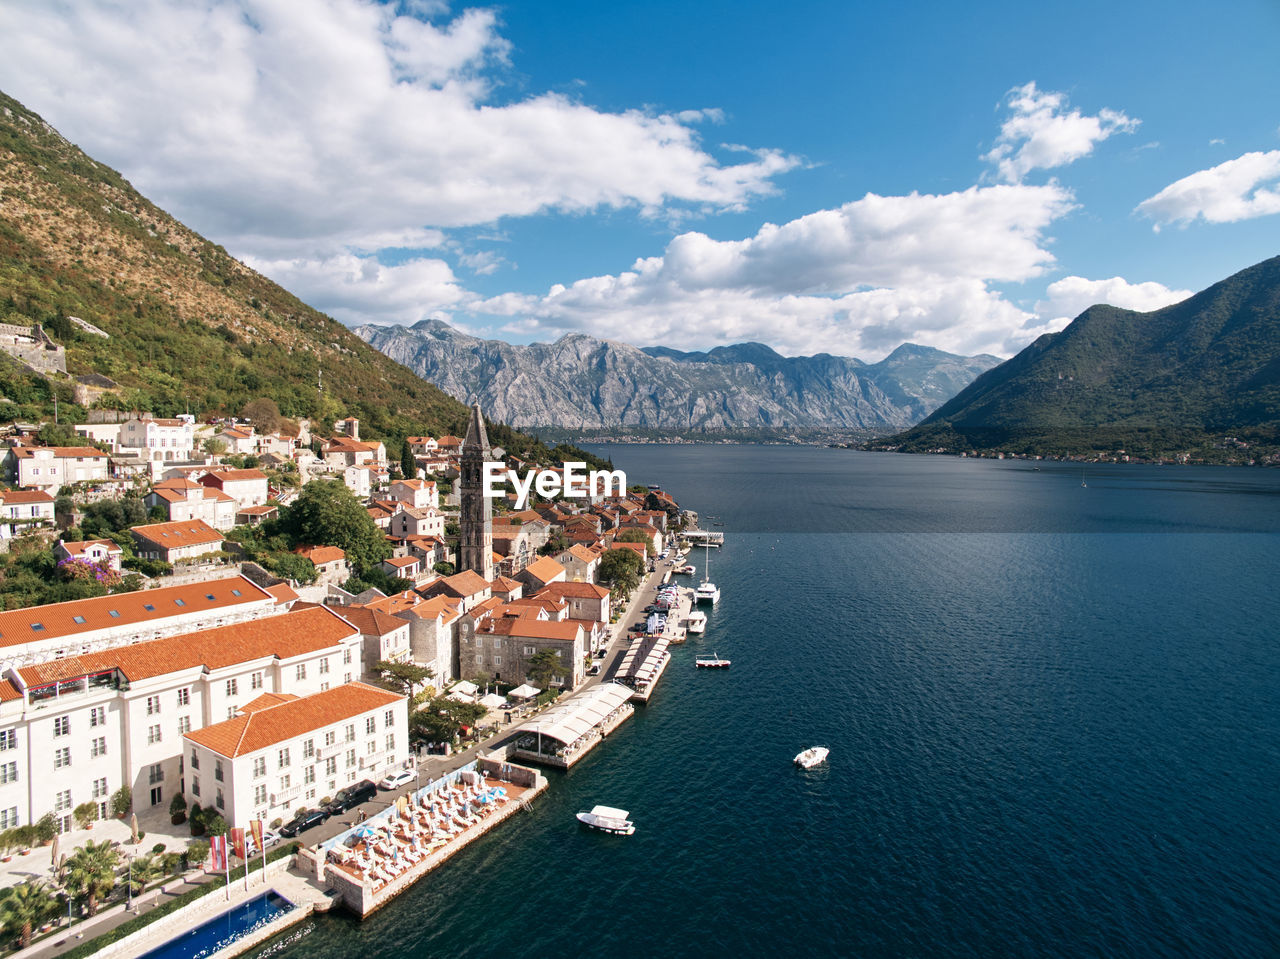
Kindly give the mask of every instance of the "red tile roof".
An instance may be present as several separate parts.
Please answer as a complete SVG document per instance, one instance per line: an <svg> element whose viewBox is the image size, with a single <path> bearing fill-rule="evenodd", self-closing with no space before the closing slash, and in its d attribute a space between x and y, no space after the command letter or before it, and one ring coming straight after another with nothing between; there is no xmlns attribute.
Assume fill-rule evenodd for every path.
<svg viewBox="0 0 1280 959"><path fill-rule="evenodd" d="M241 575L220 580L91 598L9 611L0 612L0 647L8 647L31 642L81 634L101 629L161 622L172 617L232 608L272 600L271 595Z"/></svg>
<svg viewBox="0 0 1280 959"><path fill-rule="evenodd" d="M107 458L107 454L95 448L89 447L13 447L12 451L17 458L29 458L38 452L51 452L56 458Z"/></svg>
<svg viewBox="0 0 1280 959"><path fill-rule="evenodd" d="M0 491L0 502L8 504L53 503L55 499L45 491L18 489L12 490Z"/></svg>
<svg viewBox="0 0 1280 959"><path fill-rule="evenodd" d="M121 547L113 541L104 539L74 542L63 542L59 544L66 553L71 556L82 555L89 547L98 546L105 548L108 553L123 553Z"/></svg>
<svg viewBox="0 0 1280 959"><path fill-rule="evenodd" d="M341 608L340 615L354 625L362 635L373 636L383 636L406 627L406 622L378 609L365 606L352 606Z"/></svg>
<svg viewBox="0 0 1280 959"><path fill-rule="evenodd" d="M292 551L309 560L316 566L339 561L345 559L345 552L340 548L332 546L299 546Z"/></svg>
<svg viewBox="0 0 1280 959"><path fill-rule="evenodd" d="M166 549L221 543L225 540L224 534L214 529L202 520L184 520L133 527L131 531L137 537Z"/></svg>
<svg viewBox="0 0 1280 959"><path fill-rule="evenodd" d="M565 597L602 599L610 595L610 590L598 585L580 582L556 582L547 585L537 593L537 597L559 598Z"/></svg>
<svg viewBox="0 0 1280 959"><path fill-rule="evenodd" d="M228 758L232 758L256 752L320 729L402 701L404 697L358 682L354 682L305 697L256 710L187 734L185 738Z"/></svg>
<svg viewBox="0 0 1280 959"><path fill-rule="evenodd" d="M498 635L567 641L572 642L584 633L581 627L578 623L509 617L486 620L482 628L484 632Z"/></svg>
<svg viewBox="0 0 1280 959"><path fill-rule="evenodd" d="M274 616L37 664L17 670L27 688L119 669L130 682L195 668L210 671L267 658L286 660L333 646L354 635L352 626L322 607L311 607Z"/></svg>
<svg viewBox="0 0 1280 959"><path fill-rule="evenodd" d="M549 556L544 556L526 566L524 572L544 583L549 582L557 576L564 576L566 572L565 568Z"/></svg>

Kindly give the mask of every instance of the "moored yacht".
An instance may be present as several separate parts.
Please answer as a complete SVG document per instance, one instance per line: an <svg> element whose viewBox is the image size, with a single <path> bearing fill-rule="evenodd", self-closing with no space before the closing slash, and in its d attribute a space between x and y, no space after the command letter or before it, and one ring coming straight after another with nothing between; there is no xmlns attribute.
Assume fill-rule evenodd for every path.
<svg viewBox="0 0 1280 959"><path fill-rule="evenodd" d="M578 812L576 816L579 822L588 827L596 830L619 835L634 835L635 828L634 823L629 820L629 812L611 807L596 805L591 809Z"/></svg>
<svg viewBox="0 0 1280 959"><path fill-rule="evenodd" d="M687 632L691 634L702 634L705 630L707 623L707 616L704 612L694 609L689 612L688 616L684 620L683 625Z"/></svg>
<svg viewBox="0 0 1280 959"><path fill-rule="evenodd" d="M795 764L806 769L812 768L826 761L829 754L829 748L821 746L815 746L804 750L796 756L794 760Z"/></svg>

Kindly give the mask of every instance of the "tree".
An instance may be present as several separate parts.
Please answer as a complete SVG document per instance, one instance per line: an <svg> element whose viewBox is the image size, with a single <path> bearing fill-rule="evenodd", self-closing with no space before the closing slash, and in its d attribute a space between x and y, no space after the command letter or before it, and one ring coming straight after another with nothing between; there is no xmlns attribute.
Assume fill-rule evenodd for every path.
<svg viewBox="0 0 1280 959"><path fill-rule="evenodd" d="M406 439L403 445L400 459L402 476L406 479L414 479L417 475L417 465L410 445Z"/></svg>
<svg viewBox="0 0 1280 959"><path fill-rule="evenodd" d="M556 651L551 649L543 649L529 657L526 663L525 673L532 683L543 689L548 688L554 679L565 676L569 671Z"/></svg>
<svg viewBox="0 0 1280 959"><path fill-rule="evenodd" d="M219 836L227 834L230 828L228 824L220 814L209 809L205 809L205 825L206 833L210 836Z"/></svg>
<svg viewBox="0 0 1280 959"><path fill-rule="evenodd" d="M193 867L198 867L205 862L208 858L210 850L210 845L208 842L199 840L188 843L186 854L187 862Z"/></svg>
<svg viewBox="0 0 1280 959"><path fill-rule="evenodd" d="M99 900L111 892L116 883L116 869L119 863L120 853L113 843L107 841L95 842L91 840L84 846L77 848L67 861L67 888L75 895L85 897L89 916L96 914Z"/></svg>
<svg viewBox="0 0 1280 959"><path fill-rule="evenodd" d="M562 530L557 528L551 535L546 543L538 549L539 554L545 556L555 556L569 549L572 545Z"/></svg>
<svg viewBox="0 0 1280 959"><path fill-rule="evenodd" d="M644 562L637 553L629 549L610 549L602 557L598 571L598 580L616 589L620 593L629 594L639 583L644 571Z"/></svg>
<svg viewBox="0 0 1280 959"><path fill-rule="evenodd" d="M285 510L280 520L280 528L295 544L336 546L342 548L359 576L391 555L392 548L364 506L341 481L316 479L305 486L294 503Z"/></svg>
<svg viewBox="0 0 1280 959"><path fill-rule="evenodd" d="M95 802L87 801L76 806L73 811L73 815L79 828L86 829L98 818L98 807Z"/></svg>
<svg viewBox="0 0 1280 959"><path fill-rule="evenodd" d="M179 825L185 822L187 818L187 809L184 796L180 793L176 793L171 800L169 811L172 825Z"/></svg>
<svg viewBox="0 0 1280 959"><path fill-rule="evenodd" d="M425 743L452 742L458 737L462 726L472 726L484 716L488 710L476 703L459 702L442 695L431 699L419 709L410 714L410 741Z"/></svg>
<svg viewBox="0 0 1280 959"><path fill-rule="evenodd" d="M214 438L210 438L204 441L203 447L204 452L212 456L220 456L226 453L228 446L226 442L220 439Z"/></svg>
<svg viewBox="0 0 1280 959"><path fill-rule="evenodd" d="M33 929L54 916L58 911L58 902L45 882L32 880L14 887L11 894L0 903L0 921L9 933L18 936L22 949L30 945Z"/></svg>
<svg viewBox="0 0 1280 959"><path fill-rule="evenodd" d="M642 543L646 545L646 554L651 557L654 551L652 536L646 535L643 530L636 528L629 528L621 531L615 536L615 541L619 542Z"/></svg>
<svg viewBox="0 0 1280 959"><path fill-rule="evenodd" d="M163 871L162 863L152 854L134 859L130 868L131 893L136 897L145 890L146 886L161 876Z"/></svg>
<svg viewBox="0 0 1280 959"><path fill-rule="evenodd" d="M122 817L128 813L132 806L132 795L130 787L123 785L112 795L111 802L111 809L113 814L118 817Z"/></svg>
<svg viewBox="0 0 1280 959"><path fill-rule="evenodd" d="M416 688L434 677L434 672L431 668L422 666L409 662L401 662L381 660L373 664L373 670L381 675L383 679L394 685L407 696L411 697L416 693Z"/></svg>
<svg viewBox="0 0 1280 959"><path fill-rule="evenodd" d="M276 402L268 398L258 398L247 403L243 408L241 414L242 418L249 420L262 433L275 433L284 419Z"/></svg>

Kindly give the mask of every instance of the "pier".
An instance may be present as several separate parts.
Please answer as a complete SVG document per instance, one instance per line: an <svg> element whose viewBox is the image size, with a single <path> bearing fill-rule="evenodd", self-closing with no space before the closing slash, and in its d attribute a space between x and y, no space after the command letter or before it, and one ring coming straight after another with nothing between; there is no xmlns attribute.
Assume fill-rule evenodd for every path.
<svg viewBox="0 0 1280 959"><path fill-rule="evenodd" d="M670 662L669 641L665 636L646 636L634 640L624 656L614 678L635 690L630 697L631 702L647 702L655 689L657 682Z"/></svg>
<svg viewBox="0 0 1280 959"><path fill-rule="evenodd" d="M518 728L508 750L511 757L564 769L571 767L635 712L629 702L634 690L619 683L611 682L592 687L564 702L547 710L537 719Z"/></svg>
<svg viewBox="0 0 1280 959"><path fill-rule="evenodd" d="M724 533L720 531L713 531L698 529L684 530L680 535L685 540L691 545L718 548L724 544Z"/></svg>

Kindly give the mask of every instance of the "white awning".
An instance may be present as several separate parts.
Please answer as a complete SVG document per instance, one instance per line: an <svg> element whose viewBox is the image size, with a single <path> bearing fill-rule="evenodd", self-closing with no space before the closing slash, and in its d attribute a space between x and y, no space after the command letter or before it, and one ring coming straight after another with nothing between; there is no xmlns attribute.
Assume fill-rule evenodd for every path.
<svg viewBox="0 0 1280 959"><path fill-rule="evenodd" d="M632 689L617 683L609 683L594 687L548 710L537 720L521 726L516 733L538 734L557 740L567 746L584 736L594 727L600 724L621 705L627 702L633 693Z"/></svg>
<svg viewBox="0 0 1280 959"><path fill-rule="evenodd" d="M533 698L539 694L542 690L527 684L522 684L509 692L507 697L521 699Z"/></svg>
<svg viewBox="0 0 1280 959"><path fill-rule="evenodd" d="M487 709L494 709L504 706L507 698L496 693L492 693L485 696L479 700L479 704L483 706Z"/></svg>
<svg viewBox="0 0 1280 959"><path fill-rule="evenodd" d="M451 688L451 692L456 692L468 696L473 696L479 691L479 687L475 684L468 681L460 681Z"/></svg>

